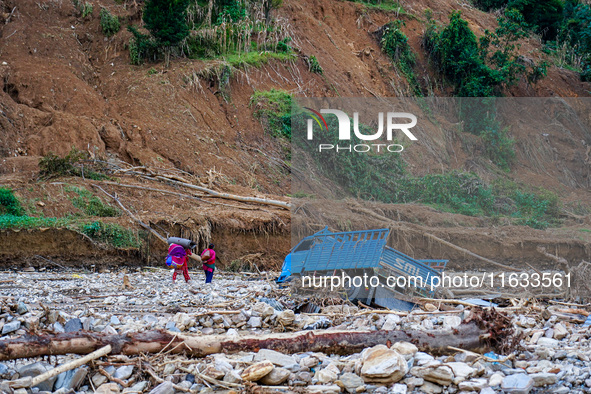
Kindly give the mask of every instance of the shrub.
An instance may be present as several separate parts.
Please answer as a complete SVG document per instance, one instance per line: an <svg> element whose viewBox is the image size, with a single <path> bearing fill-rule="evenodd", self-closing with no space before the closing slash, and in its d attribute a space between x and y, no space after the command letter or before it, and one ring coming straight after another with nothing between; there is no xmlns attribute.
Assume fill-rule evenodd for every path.
<svg viewBox="0 0 591 394"><path fill-rule="evenodd" d="M528 82L535 82L545 75L545 63L529 65L531 71L520 61L518 53L519 47L518 40L526 36L525 23L522 16L516 10L508 10L504 16L497 19L499 24L495 32L486 31L484 36L479 41L469 28L467 22L462 19L460 12L452 12L449 23L439 34L433 24L428 27L424 39L424 44L430 54L432 59L448 79L455 86L457 95L465 97L486 97L493 96L502 89L514 85L521 74L528 77Z"/></svg>
<svg viewBox="0 0 591 394"><path fill-rule="evenodd" d="M0 215L7 215L21 216L23 213L23 209L18 198L14 194L12 190L7 188L0 188Z"/></svg>
<svg viewBox="0 0 591 394"><path fill-rule="evenodd" d="M83 6L81 8L81 12L82 18L86 18L87 16L92 14L93 10L93 7L91 3L85 2Z"/></svg>
<svg viewBox="0 0 591 394"><path fill-rule="evenodd" d="M385 25L378 31L381 36L379 40L383 51L391 60L405 77L416 95L422 95L419 85L414 74L415 56L408 43L408 37L400 30L402 23L399 21L394 21Z"/></svg>
<svg viewBox="0 0 591 394"><path fill-rule="evenodd" d="M168 68L172 47L178 44L188 36L189 32L189 28L187 24L187 8L190 0L147 0L144 7L143 18L146 27L155 39L157 44L165 49L166 65Z"/></svg>
<svg viewBox="0 0 591 394"><path fill-rule="evenodd" d="M536 28L537 32L541 34L544 39L548 40L552 40L556 38L562 19L564 3L560 0L510 0L507 5L507 9L512 9L518 11L523 17L525 22Z"/></svg>
<svg viewBox="0 0 591 394"><path fill-rule="evenodd" d="M314 73L323 74L323 70L319 63L317 59L314 55L311 55L307 60L309 71Z"/></svg>
<svg viewBox="0 0 591 394"><path fill-rule="evenodd" d="M131 230L127 229L115 224L104 223L100 221L95 221L95 222L84 225L81 230L83 234L88 236L95 241L106 243L118 248L137 248L141 247L141 241L137 233Z"/></svg>
<svg viewBox="0 0 591 394"><path fill-rule="evenodd" d="M250 100L250 106L255 106L254 116L261 121L265 130L272 136L282 136L288 139L291 139L291 114L292 98L290 94L282 90L271 89L270 91L255 91Z"/></svg>
<svg viewBox="0 0 591 394"><path fill-rule="evenodd" d="M120 29L120 23L119 19L116 15L112 15L106 8L102 8L100 14L100 22L103 34L106 36L111 36L117 33Z"/></svg>
<svg viewBox="0 0 591 394"><path fill-rule="evenodd" d="M84 161L88 159L88 155L86 153L79 151L75 148L73 148L67 155L62 158L52 153L50 153L39 160L39 165L40 171L39 176L43 179L48 179L61 176L73 176L84 177L95 180L99 180L108 178L107 176L98 172L94 171L92 166L84 167Z"/></svg>
<svg viewBox="0 0 591 394"><path fill-rule="evenodd" d="M147 59L153 57L157 54L158 48L157 44L151 39L149 35L141 33L135 26L128 26L128 30L132 33L133 37L130 38L129 45L130 60L131 64L136 65L140 65Z"/></svg>

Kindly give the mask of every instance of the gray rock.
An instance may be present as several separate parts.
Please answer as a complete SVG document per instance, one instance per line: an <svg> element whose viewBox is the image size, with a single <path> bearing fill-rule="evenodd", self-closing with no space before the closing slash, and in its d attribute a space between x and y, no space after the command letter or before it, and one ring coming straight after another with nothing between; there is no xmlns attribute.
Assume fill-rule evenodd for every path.
<svg viewBox="0 0 591 394"><path fill-rule="evenodd" d="M1 376L7 373L8 372L8 368L5 363L0 363L0 376Z"/></svg>
<svg viewBox="0 0 591 394"><path fill-rule="evenodd" d="M94 386L97 387L101 386L103 384L107 381L107 377L99 373L97 373L92 376L91 380Z"/></svg>
<svg viewBox="0 0 591 394"><path fill-rule="evenodd" d="M352 393L356 393L357 391L356 389L364 385L364 380L359 376L353 373L347 372L342 375L339 380L342 384L347 392Z"/></svg>
<svg viewBox="0 0 591 394"><path fill-rule="evenodd" d="M101 331L104 333L108 335L116 335L117 333L117 332L112 326L108 325Z"/></svg>
<svg viewBox="0 0 591 394"><path fill-rule="evenodd" d="M166 330L174 332L182 332L176 327L176 323L173 321L168 321L165 326Z"/></svg>
<svg viewBox="0 0 591 394"><path fill-rule="evenodd" d="M132 374L134 369L134 365L125 365L118 368L117 369L113 375L114 378L116 378L124 380L129 378Z"/></svg>
<svg viewBox="0 0 591 394"><path fill-rule="evenodd" d="M18 303L17 306L16 310L19 315L23 315L28 312L29 312L29 309L25 303L21 301L21 302Z"/></svg>
<svg viewBox="0 0 591 394"><path fill-rule="evenodd" d="M168 381L167 381L160 384L150 391L149 394L175 394L175 390L173 387L173 383Z"/></svg>
<svg viewBox="0 0 591 394"><path fill-rule="evenodd" d="M83 326L81 321L79 318L75 318L66 322L64 329L65 329L65 332L74 332L82 330Z"/></svg>
<svg viewBox="0 0 591 394"><path fill-rule="evenodd" d="M225 382L232 383L241 383L242 379L240 375L235 371L228 371L223 378L224 383Z"/></svg>
<svg viewBox="0 0 591 394"><path fill-rule="evenodd" d="M395 383L390 389L389 394L407 394L407 390L408 390L406 385L398 383Z"/></svg>
<svg viewBox="0 0 591 394"><path fill-rule="evenodd" d="M291 373L289 370L282 368L274 368L272 371L259 380L259 383L270 386L274 386L279 385L286 381L289 377Z"/></svg>
<svg viewBox="0 0 591 394"><path fill-rule="evenodd" d="M558 379L556 374L552 373L547 373L542 372L538 373L530 374L529 376L534 382L534 386L537 387L541 387L554 384L556 383Z"/></svg>
<svg viewBox="0 0 591 394"><path fill-rule="evenodd" d="M295 364L296 360L292 356L281 353L273 350L265 349L261 349L254 357L255 362L263 361L267 360L278 366L283 367Z"/></svg>
<svg viewBox="0 0 591 394"><path fill-rule="evenodd" d="M143 392L147 387L149 383L148 381L142 381L137 383L136 383L132 386L128 388L123 390L123 393L128 393L126 392L134 393Z"/></svg>
<svg viewBox="0 0 591 394"><path fill-rule="evenodd" d="M262 325L261 318L259 317L254 316L249 319L247 324L249 327L256 328L260 328Z"/></svg>
<svg viewBox="0 0 591 394"><path fill-rule="evenodd" d="M510 375L504 378L501 387L505 392L509 393L522 394L526 394L530 392L534 386L534 380L526 374L520 373L522 374L516 374Z"/></svg>
<svg viewBox="0 0 591 394"><path fill-rule="evenodd" d="M451 316L445 316L443 319L443 328L446 329L453 329L458 327L461 323L461 319L459 316L453 315L449 315Z"/></svg>
<svg viewBox="0 0 591 394"><path fill-rule="evenodd" d="M36 362L36 363L25 365L19 368L18 372L21 378L26 377L35 377L53 368L52 366L46 363L40 362ZM53 377L35 386L41 391L53 391L53 387L57 377Z"/></svg>
<svg viewBox="0 0 591 394"><path fill-rule="evenodd" d="M555 348L558 346L559 342L558 340L552 338L540 337L536 345L549 348Z"/></svg>
<svg viewBox="0 0 591 394"><path fill-rule="evenodd" d="M53 323L53 331L56 333L64 333L65 331L64 327L61 323L57 322L54 322L56 323Z"/></svg>
<svg viewBox="0 0 591 394"><path fill-rule="evenodd" d="M3 326L2 331L2 335L5 335L18 330L21 326L21 322L17 320L13 320L13 321L7 323Z"/></svg>
<svg viewBox="0 0 591 394"><path fill-rule="evenodd" d="M158 322L158 318L153 315L148 314L143 316L142 320L150 326L153 326L157 324Z"/></svg>
<svg viewBox="0 0 591 394"><path fill-rule="evenodd" d="M88 372L87 368L84 367L64 372L57 376L57 379L54 386L54 390L63 389L61 388L68 390L73 389L77 389L86 377Z"/></svg>
<svg viewBox="0 0 591 394"><path fill-rule="evenodd" d="M122 323L121 322L119 318L117 316L113 315L110 320L110 324L114 325L118 325Z"/></svg>

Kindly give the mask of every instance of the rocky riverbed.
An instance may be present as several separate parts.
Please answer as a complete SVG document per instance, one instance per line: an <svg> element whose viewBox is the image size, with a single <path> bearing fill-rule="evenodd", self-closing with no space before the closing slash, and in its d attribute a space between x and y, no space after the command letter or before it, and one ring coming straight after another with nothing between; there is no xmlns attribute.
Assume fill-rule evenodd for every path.
<svg viewBox="0 0 591 394"><path fill-rule="evenodd" d="M590 330L582 323L587 313L583 307L531 304L502 309L512 318L515 342L506 352L480 354L452 349L445 355L423 353L411 342L399 342L374 346L353 354L339 355L310 352L287 354L265 349L228 354L220 353L201 358L191 358L166 351L154 355L128 356L114 355L102 358L43 382L31 389L11 389L8 382L27 376L36 376L56 366L80 357L75 355L4 361L0 363L1 391L23 394L27 392L82 393L169 393L223 391L228 392L291 391L305 393L420 393L497 392L526 393L531 392L574 393L591 391ZM424 330L434 334L455 329L475 311L467 306L427 302L411 313L375 310L328 299L314 307L305 308L306 301L290 295L289 289L279 289L269 277L226 274L217 274L213 284L204 285L201 273L193 273L193 282L187 285L182 278L173 285L170 271L155 269L138 270L131 272L5 272L0 274L0 341L32 333L58 333L84 330L114 335L158 329L176 333L206 336L216 334L234 338L255 333L295 332L312 329L341 330Z"/></svg>

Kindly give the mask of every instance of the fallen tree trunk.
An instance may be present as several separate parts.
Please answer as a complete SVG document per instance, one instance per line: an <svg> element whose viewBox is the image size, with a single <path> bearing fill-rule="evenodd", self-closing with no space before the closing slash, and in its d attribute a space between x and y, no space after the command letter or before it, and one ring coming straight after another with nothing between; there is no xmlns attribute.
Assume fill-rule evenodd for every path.
<svg viewBox="0 0 591 394"><path fill-rule="evenodd" d="M279 207L290 210L291 204L283 201L252 197L248 197L230 194L229 193L217 192L211 189L195 185L188 183L175 180L158 175L154 177L161 181L169 182L175 184L200 191L216 197L238 201L243 202L251 202L262 204L270 205Z"/></svg>
<svg viewBox="0 0 591 394"><path fill-rule="evenodd" d="M157 330L119 335L105 335L100 333L80 331L79 332L30 336L0 341L0 360L35 357L48 355L87 354L110 344L112 348L111 354L136 355L142 353L156 353L164 351L174 353L185 353L190 356L199 357L217 353L235 353L241 351L257 351L264 348L288 354L310 351L332 354L352 354L378 344L389 344L402 341L414 343L421 351L440 354L449 353L448 346L475 351L482 351L490 348L487 344L490 337L488 331L479 328L474 322L460 324L456 329L448 331L399 330L385 331L333 331L327 330L261 335L249 335L231 339L224 335L213 335L205 336L177 334L161 330Z"/></svg>

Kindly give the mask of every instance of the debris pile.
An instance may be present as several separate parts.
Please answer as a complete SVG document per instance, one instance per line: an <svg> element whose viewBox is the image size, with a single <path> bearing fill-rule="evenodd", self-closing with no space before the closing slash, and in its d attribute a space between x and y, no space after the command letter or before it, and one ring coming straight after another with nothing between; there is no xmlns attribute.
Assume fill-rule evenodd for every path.
<svg viewBox="0 0 591 394"><path fill-rule="evenodd" d="M446 393L469 392L492 393L502 391L515 393L542 392L585 392L591 389L589 326L583 324L589 313L579 305L551 305L519 303L496 311L432 301L409 313L379 310L342 303L323 307L316 313L295 313L302 301L293 297L270 281L259 278L247 280L239 275L218 275L213 284L171 284L169 272L144 270L133 273L45 273L1 274L0 327L2 334L0 350L0 391L16 393L168 393L224 391L251 391L258 387L275 390L308 393ZM121 342L90 350L103 352L78 365L80 351L60 352L56 340L70 335L69 346L82 346L72 337L92 334L96 338L133 338L134 333L165 332L157 348L138 354L127 353ZM480 327L479 346L448 346L444 352L436 351L421 337L412 337L415 331L442 342L470 324ZM19 358L14 344L35 342L36 338L46 338L38 347L55 345L50 357ZM274 338L275 342L293 340L303 342L296 352L280 351L260 347L255 338ZM189 349L185 338L198 338L199 343L212 345L211 350L200 357L193 356L198 349ZM331 335L337 336L341 347L328 343L324 352L320 347ZM56 368L66 368L39 383L34 379L50 374ZM403 333L408 340L386 335L381 333ZM312 333L321 339L308 343ZM368 346L358 346L361 337Z"/></svg>

